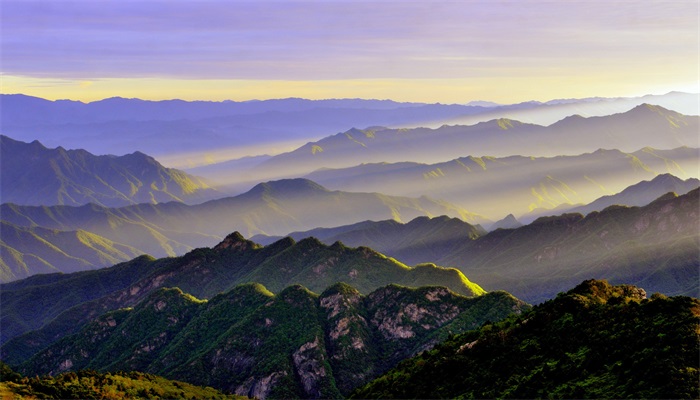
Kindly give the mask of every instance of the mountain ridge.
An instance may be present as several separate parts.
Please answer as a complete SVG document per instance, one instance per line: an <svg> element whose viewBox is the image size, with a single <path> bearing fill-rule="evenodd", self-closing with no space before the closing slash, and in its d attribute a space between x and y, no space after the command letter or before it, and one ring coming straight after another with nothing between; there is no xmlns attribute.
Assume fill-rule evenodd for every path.
<svg viewBox="0 0 700 400"><path fill-rule="evenodd" d="M471 299L460 296L442 287L424 287L411 289L395 285L384 286L365 296L346 284L333 284L319 295L299 285L290 286L273 295L258 283L235 287L204 302L175 288L161 288L151 293L131 309L122 309L103 314L75 334L58 341L46 350L39 352L20 366L23 373L52 373L85 367L101 370L140 370L214 387L230 392L260 398L275 397L336 398L394 365L402 359L454 332L477 326L488 318L499 319L513 312L521 312L530 308L505 293L495 293ZM356 365L355 360L363 360L362 366ZM126 337L119 332L129 332Z"/></svg>
<svg viewBox="0 0 700 400"><path fill-rule="evenodd" d="M694 398L698 396L697 352L700 348L696 326L699 320L700 300L681 296L670 298L656 294L647 299L645 289L629 285L613 286L604 281L588 280L521 315L499 323L486 324L477 330L455 336L414 358L400 363L398 367L369 384L353 392L350 398L512 398L535 398L547 395L564 398Z"/></svg>
<svg viewBox="0 0 700 400"><path fill-rule="evenodd" d="M308 173L321 167L350 167L361 163L413 161L418 162L436 162L434 154L440 154L441 160L463 157L462 149L469 148L472 154L487 154L504 157L514 154L529 154L533 156L552 156L593 151L600 147L620 149L624 151L635 151L629 143L640 143L657 148L675 148L683 145L698 147L696 134L700 117L684 115L658 106L643 104L623 113L599 117L567 119L548 126L534 125L506 119L496 119L471 125L445 125L435 129L426 128L366 130L352 129L311 142L290 152L280 154L264 161L252 170L263 174L281 168L293 174ZM551 144L545 148L539 144L546 142ZM551 143L556 138L556 145Z"/></svg>
<svg viewBox="0 0 700 400"><path fill-rule="evenodd" d="M174 202L155 204L141 204L117 208L108 208L91 204L78 207L64 206L41 207L35 206L21 206L7 203L0 205L2 219L21 228L40 227L53 230L68 231L84 230L100 237L157 257L176 256L198 247L214 245L230 232L237 230L248 236L259 233L269 233L274 234L323 226L341 225L365 219L386 219L409 220L421 215L440 215L445 214L471 220L479 216L445 202L426 198L409 198L385 195L378 193L354 193L328 190L308 180L295 179L260 184L255 189L241 195L213 200L192 206ZM26 276L25 272L3 271L6 276ZM2 252L1 257L10 257Z"/></svg>
<svg viewBox="0 0 700 400"><path fill-rule="evenodd" d="M525 222L529 222L542 213L555 212L557 207L563 205L567 209L577 204L589 203L605 195L611 195L643 180L650 180L658 174L670 173L685 179L695 177L692 172L700 169L698 148L681 147L671 150L658 150L647 147L632 153L626 153L619 150L598 150L573 156L541 157L516 156L500 157L485 156L481 157L467 156L435 164L424 164L413 162L362 164L354 167L337 169L328 168L309 173L305 177L333 189L357 191L372 191L379 190L392 195L415 196L424 193L430 193L434 196L459 205L494 221L501 219L508 214L513 214Z"/></svg>
<svg viewBox="0 0 700 400"><path fill-rule="evenodd" d="M0 200L4 203L11 202L29 205L81 205L92 203L107 206L121 206L145 202L154 203L171 201L190 202L199 202L224 195L211 187L202 180L178 170L165 168L153 158L138 151L120 157L111 155L96 156L82 149L67 150L60 146L54 149L47 148L37 140L30 143L24 143L0 134L0 144L3 175Z"/></svg>
<svg viewBox="0 0 700 400"><path fill-rule="evenodd" d="M527 225L496 230L489 232L445 229L447 217L428 219L430 230L420 230L413 224L400 225L390 221L366 222L331 229L292 233L298 239L314 234L326 242L341 240L354 246L368 246L379 249L385 254L412 265L428 261L457 268L487 289L504 289L531 303L545 301L575 281L591 277L618 282L632 282L669 295L700 295L698 269L700 262L697 252L700 235L697 229L699 214L696 209L700 203L700 188L679 196L674 193L662 194L643 206L613 205L586 215L576 212L540 217ZM254 237L265 243L277 238ZM459 222L463 229L470 227L465 222Z"/></svg>
<svg viewBox="0 0 700 400"><path fill-rule="evenodd" d="M383 285L394 283L412 286L443 285L458 293L468 296L481 296L486 292L456 269L427 264L410 267L366 247L349 248L339 243L326 245L311 237L297 242L287 237L264 247L246 239L235 231L213 248L198 248L180 257L157 259L144 256L104 269L61 275L57 274L31 277L25 280L0 285L0 297L2 301L3 329L0 333L3 342L34 329L45 329L39 338L20 339L14 354L22 354L60 332L69 332L105 311L133 306L152 291L162 287L177 287L198 297L208 298L235 285L248 282L259 282L276 292L294 284L303 284L318 293L336 282L347 282L365 294ZM126 272L134 269L142 270L137 274ZM3 359L8 360L13 358L3 352ZM54 306L45 308L40 306L48 303ZM27 301L37 307L26 307Z"/></svg>

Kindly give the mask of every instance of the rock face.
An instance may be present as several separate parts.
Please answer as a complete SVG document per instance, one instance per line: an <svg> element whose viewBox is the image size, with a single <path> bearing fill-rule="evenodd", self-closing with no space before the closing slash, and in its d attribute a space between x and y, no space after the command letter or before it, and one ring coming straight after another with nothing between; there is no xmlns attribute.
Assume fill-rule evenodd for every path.
<svg viewBox="0 0 700 400"><path fill-rule="evenodd" d="M26 342L30 353L39 350L48 338L52 341L75 331L81 326L108 310L134 306L154 290L166 287L178 287L198 298L210 298L239 284L257 281L276 293L293 284L301 284L313 291L320 292L337 282L347 282L365 294L390 283L397 283L408 286L442 285L457 293L468 296L482 295L484 291L455 269L443 268L433 265L412 268L367 248L349 248L339 243L327 246L312 238L296 242L288 237L264 247L243 238L239 232L233 232L212 249L202 248L193 250L182 257L156 260L144 256L121 265L84 274L66 275L69 287L56 277L31 278L24 282L6 284L0 287L1 315L0 345L23 333L40 328L74 307L80 307L80 312L73 312L71 320L54 325L57 330ZM4 351L0 350L2 359L12 362ZM54 307L39 307L39 305L53 302ZM57 282L37 282L55 278Z"/></svg>
<svg viewBox="0 0 700 400"><path fill-rule="evenodd" d="M199 300L177 289L160 289L152 293L134 307L110 312L91 322L78 332L62 339L25 360L18 368L26 374L46 374L87 368L100 370L135 369L257 398L339 398L397 364L401 360L430 347L448 335L477 327L487 320L495 320L529 309L527 305L504 292L495 292L472 298L459 295L443 287L424 287L415 289L394 285L383 287L366 296L347 284L337 283L318 295L299 285L291 286L274 295L259 284L241 285L208 301Z"/></svg>
<svg viewBox="0 0 700 400"><path fill-rule="evenodd" d="M432 349L402 363L394 370L353 393L350 398L537 398L546 393L566 398L698 398L698 352L700 348L700 299L685 296L667 297L656 293L647 299L646 290L630 285L613 286L602 280L587 280L567 292L520 315L498 323L488 323L475 330L453 336Z"/></svg>

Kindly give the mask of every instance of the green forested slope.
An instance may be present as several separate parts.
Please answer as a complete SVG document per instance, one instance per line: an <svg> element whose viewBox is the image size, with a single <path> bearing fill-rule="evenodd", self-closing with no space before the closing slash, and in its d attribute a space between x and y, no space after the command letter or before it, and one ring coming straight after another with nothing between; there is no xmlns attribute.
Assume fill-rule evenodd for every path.
<svg viewBox="0 0 700 400"><path fill-rule="evenodd" d="M452 337L429 351L402 363L395 369L353 393L354 398L668 398L698 398L700 335L700 301L694 298L654 295L648 300L643 290L630 285L612 286L603 281L586 281L570 291L542 304L523 314L498 323L486 324L477 330Z"/></svg>
<svg viewBox="0 0 700 400"><path fill-rule="evenodd" d="M338 398L404 359L434 344L452 334L475 328L487 320L499 320L510 314L528 310L528 306L503 291L472 298L465 297L438 286L413 289L395 285L384 286L365 296L350 286L338 283L318 295L299 285L291 286L274 295L259 283L238 286L207 301L198 299L177 289L163 288L152 292L135 306L105 313L76 332L56 342L19 365L18 370L26 374L52 374L88 368L103 371L143 371L256 398Z"/></svg>
<svg viewBox="0 0 700 400"><path fill-rule="evenodd" d="M444 285L457 293L469 296L483 295L483 289L469 280L459 271L428 264L412 268L367 248L349 248L339 243L327 246L312 238L296 242L291 239L284 239L265 247L244 239L239 233L233 233L213 249L200 248L181 257L155 260L144 256L112 268L64 275L38 276L0 286L3 343L15 337L12 343L0 348L0 353L8 362L35 352L61 337L74 332L87 322L107 311L134 306L154 290L164 287L177 287L200 298L210 298L239 284L249 282L259 282L275 292L294 284L301 284L316 292L320 292L337 282L346 282L366 294L384 285L395 283L413 286Z"/></svg>
<svg viewBox="0 0 700 400"><path fill-rule="evenodd" d="M156 399L160 398L175 399L213 399L242 400L246 397L224 394L212 388L199 387L183 382L169 380L158 376L136 372L119 372L102 374L89 370L84 370L66 373L55 376L25 377L13 371L5 363L0 363L0 398L5 399L86 399L90 398L103 399Z"/></svg>

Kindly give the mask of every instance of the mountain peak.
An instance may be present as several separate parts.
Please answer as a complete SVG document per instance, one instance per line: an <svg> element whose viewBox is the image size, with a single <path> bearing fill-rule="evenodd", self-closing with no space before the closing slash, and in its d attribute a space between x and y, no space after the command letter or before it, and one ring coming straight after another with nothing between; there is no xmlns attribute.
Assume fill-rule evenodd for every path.
<svg viewBox="0 0 700 400"><path fill-rule="evenodd" d="M234 250L244 251L253 248L260 247L252 241L247 240L237 231L236 231L228 235L227 235L225 239L214 247L214 250L218 251L222 251L227 249Z"/></svg>
<svg viewBox="0 0 700 400"><path fill-rule="evenodd" d="M667 118L670 116L676 116L681 114L665 108L661 106L647 103L643 103L631 109L628 113L635 114L649 114L647 115L657 114L663 116Z"/></svg>
<svg viewBox="0 0 700 400"><path fill-rule="evenodd" d="M676 183L681 182L683 181L679 178L669 173L663 173L665 174L660 174L655 177L651 180L651 182L658 183L664 183L669 182Z"/></svg>
<svg viewBox="0 0 700 400"><path fill-rule="evenodd" d="M673 192L669 192L659 197L651 203L649 204L653 204L666 201L669 200L675 199L675 198L679 197L677 193Z"/></svg>
<svg viewBox="0 0 700 400"><path fill-rule="evenodd" d="M259 194L278 195L298 197L323 192L329 192L329 190L322 186L308 179L302 178L296 178L292 179L285 179L261 183L252 188L248 193Z"/></svg>
<svg viewBox="0 0 700 400"><path fill-rule="evenodd" d="M573 289L566 293L566 295L580 295L597 302L601 303L605 303L614 298L620 298L624 300L641 300L646 299L646 290L632 285L620 285L612 286L605 280L586 280Z"/></svg>
<svg viewBox="0 0 700 400"><path fill-rule="evenodd" d="M511 213L502 219L493 224L490 228L490 230L503 229L514 229L523 226L523 224L515 218L515 216Z"/></svg>

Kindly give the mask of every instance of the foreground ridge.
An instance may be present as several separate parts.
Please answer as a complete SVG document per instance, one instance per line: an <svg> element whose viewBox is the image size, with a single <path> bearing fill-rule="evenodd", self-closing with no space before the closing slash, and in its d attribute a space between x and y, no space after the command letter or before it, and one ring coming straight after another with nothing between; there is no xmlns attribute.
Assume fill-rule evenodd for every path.
<svg viewBox="0 0 700 400"><path fill-rule="evenodd" d="M86 325L76 333L63 338L18 365L18 371L27 375L42 374L54 375L74 370L91 369L102 371L142 371L254 398L339 398L395 365L400 361L430 347L452 334L476 328L488 320L500 320L510 314L528 310L529 306L504 292L495 292L472 298L465 297L439 286L411 288L392 284L378 289L365 296L348 284L336 283L319 295L300 285L289 286L275 295L259 284L240 285L207 301L198 299L176 288L162 288L153 292L134 307L107 312Z"/></svg>
<svg viewBox="0 0 700 400"><path fill-rule="evenodd" d="M606 281L589 280L523 314L451 338L433 349L402 363L395 369L353 393L353 398L452 398L456 397L495 398L528 398L545 397L574 398L699 398L697 353L700 349L700 335L697 328L700 318L700 300L684 296L672 297L656 294L647 299L645 290L629 285L610 286Z"/></svg>

